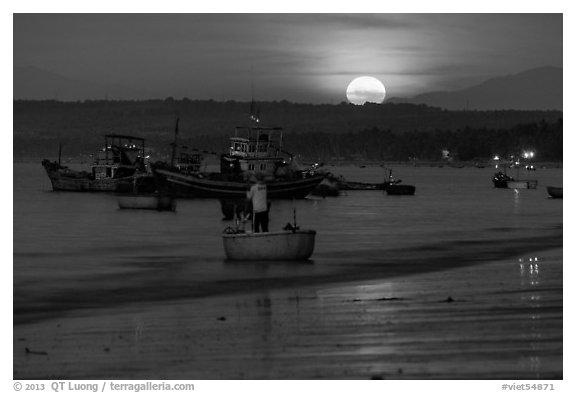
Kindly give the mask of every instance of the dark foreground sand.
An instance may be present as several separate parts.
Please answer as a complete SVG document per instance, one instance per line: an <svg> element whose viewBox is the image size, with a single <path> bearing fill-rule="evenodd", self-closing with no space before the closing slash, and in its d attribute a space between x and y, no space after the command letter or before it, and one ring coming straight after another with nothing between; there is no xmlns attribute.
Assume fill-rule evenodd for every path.
<svg viewBox="0 0 576 393"><path fill-rule="evenodd" d="M266 288L229 294L102 307L97 309L77 309L34 320L14 322L14 379L386 379L562 379L563 335L562 248L550 250L447 269L399 275L384 278L322 284L293 285L276 290Z"/></svg>

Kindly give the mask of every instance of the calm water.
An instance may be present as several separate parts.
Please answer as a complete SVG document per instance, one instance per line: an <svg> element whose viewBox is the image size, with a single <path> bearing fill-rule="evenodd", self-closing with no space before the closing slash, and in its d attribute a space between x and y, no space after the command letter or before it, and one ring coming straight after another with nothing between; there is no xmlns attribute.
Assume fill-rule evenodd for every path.
<svg viewBox="0 0 576 393"><path fill-rule="evenodd" d="M295 208L299 226L317 231L316 247L311 262L298 264L232 263L225 261L221 238L222 230L232 223L222 220L219 201L213 200L178 200L177 212L135 211L119 211L114 195L53 192L41 165L37 164L14 164L14 297L15 321L33 315L41 306L57 310L91 307L105 307L110 300L101 294L112 289L116 295L114 302L152 301L207 295L235 290L250 291L258 285L288 285L317 280L324 282L396 274L403 260L420 261L422 268L430 270L458 267L460 263L475 263L497 256L509 258L522 253L522 241L537 247L542 238L557 236L562 224L562 200L548 199L546 185L562 186L562 169L541 169L523 174L540 182L537 190L510 190L492 188L492 168L443 168L399 166L394 169L396 177L417 187L415 196L389 196L379 191L354 191L335 198L318 198L294 201L273 201L271 213L271 230L279 229L291 220ZM375 182L382 181L384 173L381 167L349 167L327 169L350 180Z"/></svg>

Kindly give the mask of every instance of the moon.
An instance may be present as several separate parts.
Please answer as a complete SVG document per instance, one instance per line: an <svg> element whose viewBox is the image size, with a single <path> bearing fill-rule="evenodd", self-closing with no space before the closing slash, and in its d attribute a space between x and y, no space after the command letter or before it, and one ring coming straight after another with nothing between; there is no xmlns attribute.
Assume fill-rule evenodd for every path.
<svg viewBox="0 0 576 393"><path fill-rule="evenodd" d="M386 94L386 90L384 84L379 79L369 76L362 76L354 79L350 82L346 91L347 100L353 104L361 105L367 102L376 103L381 103L384 101Z"/></svg>

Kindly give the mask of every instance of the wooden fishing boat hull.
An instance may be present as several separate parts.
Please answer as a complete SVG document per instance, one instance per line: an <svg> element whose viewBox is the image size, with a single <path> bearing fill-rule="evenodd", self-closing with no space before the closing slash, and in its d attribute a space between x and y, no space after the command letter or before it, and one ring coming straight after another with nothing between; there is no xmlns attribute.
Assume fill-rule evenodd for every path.
<svg viewBox="0 0 576 393"><path fill-rule="evenodd" d="M393 185L389 185L385 190L388 195L414 195L416 187L412 185L394 184Z"/></svg>
<svg viewBox="0 0 576 393"><path fill-rule="evenodd" d="M51 182L52 188L55 191L67 191L90 192L115 192L119 183L122 179L107 178L99 179L91 179L88 175L84 176L79 172L75 174L68 170L64 171L60 170L53 171L51 170L47 170L47 174ZM131 182L133 177L131 175L130 178L124 181Z"/></svg>
<svg viewBox="0 0 576 393"><path fill-rule="evenodd" d="M298 230L294 231L284 231L260 233L250 233L222 234L224 249L228 260L253 260L272 261L305 260L309 259L313 252L315 244L315 237L316 231L312 230Z"/></svg>
<svg viewBox="0 0 576 393"><path fill-rule="evenodd" d="M142 209L147 210L170 211L175 211L176 205L176 200L173 198L168 196L152 195L119 195L117 198L118 205L120 209Z"/></svg>
<svg viewBox="0 0 576 393"><path fill-rule="evenodd" d="M121 191L121 185L132 185L136 175L114 178L108 177L96 179L89 173L85 171L80 171L72 170L66 167L61 166L57 163L44 160L42 164L51 182L52 188L55 191L97 192L116 192Z"/></svg>
<svg viewBox="0 0 576 393"><path fill-rule="evenodd" d="M247 183L240 181L234 181L215 179L207 177L201 177L198 175L188 175L175 172L168 170L155 168L154 173L157 178L157 185L162 193L178 197L187 198L191 197L200 198L222 198L233 199L244 198L248 189ZM267 182L267 192L268 198L275 199L290 199L294 198L299 199L305 198L308 194L318 186L325 176L323 175L316 175L310 177L288 180L280 180Z"/></svg>
<svg viewBox="0 0 576 393"><path fill-rule="evenodd" d="M563 198L563 187L556 187L548 186L547 189L547 191L550 197L555 198Z"/></svg>
<svg viewBox="0 0 576 393"><path fill-rule="evenodd" d="M507 182L507 188L512 189L536 189L537 187L537 180L512 180Z"/></svg>

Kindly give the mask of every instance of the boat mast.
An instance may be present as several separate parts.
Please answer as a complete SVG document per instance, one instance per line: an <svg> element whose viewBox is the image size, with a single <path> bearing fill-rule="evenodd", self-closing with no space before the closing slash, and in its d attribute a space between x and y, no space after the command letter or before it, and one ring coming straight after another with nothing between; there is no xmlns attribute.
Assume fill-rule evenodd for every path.
<svg viewBox="0 0 576 393"><path fill-rule="evenodd" d="M254 88L253 77L253 64L251 67L251 97L250 116L251 120L253 120L256 124L260 123L260 109L255 100Z"/></svg>

